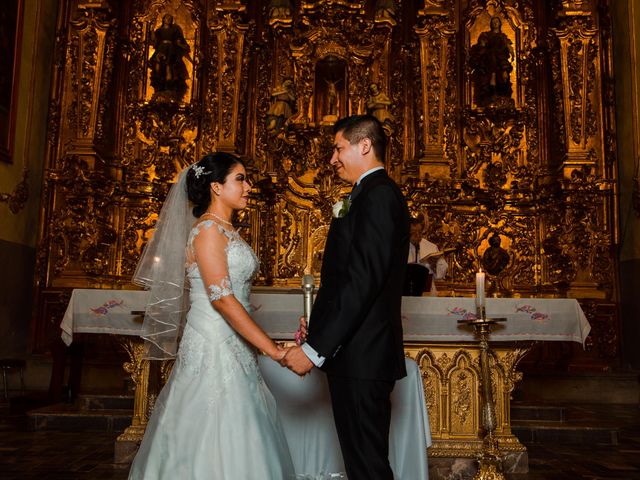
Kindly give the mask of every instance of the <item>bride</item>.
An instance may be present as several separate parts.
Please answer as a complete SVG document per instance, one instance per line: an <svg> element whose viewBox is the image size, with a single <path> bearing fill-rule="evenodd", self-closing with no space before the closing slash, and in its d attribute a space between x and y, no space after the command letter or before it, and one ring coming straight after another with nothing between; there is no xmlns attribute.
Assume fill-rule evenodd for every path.
<svg viewBox="0 0 640 480"><path fill-rule="evenodd" d="M246 207L250 188L244 166L236 156L214 152L182 172L170 192L160 215L154 236L145 249L134 276L134 281L150 289L144 328L148 359L176 358L171 375L158 397L139 450L130 470L129 479L214 479L218 480L259 479L283 480L295 477L292 461L273 398L258 369L256 353L259 349L278 362L285 354L252 319L248 312L251 281L258 269L258 260L250 247L240 236L231 221L234 212ZM188 303L184 297L186 287L189 291ZM178 347L178 336L183 328L182 336ZM193 205L191 213L187 196ZM185 326L182 320L187 309Z"/></svg>

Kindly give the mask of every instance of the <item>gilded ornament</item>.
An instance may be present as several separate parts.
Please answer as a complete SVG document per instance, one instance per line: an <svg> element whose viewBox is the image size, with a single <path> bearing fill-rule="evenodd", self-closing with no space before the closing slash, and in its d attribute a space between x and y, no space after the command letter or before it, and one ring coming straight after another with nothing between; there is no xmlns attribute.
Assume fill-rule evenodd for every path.
<svg viewBox="0 0 640 480"><path fill-rule="evenodd" d="M481 262L484 269L491 275L497 275L501 273L508 264L510 259L509 252L500 246L501 240L499 234L495 233L489 238L489 248L486 249L482 257L482 261Z"/></svg>

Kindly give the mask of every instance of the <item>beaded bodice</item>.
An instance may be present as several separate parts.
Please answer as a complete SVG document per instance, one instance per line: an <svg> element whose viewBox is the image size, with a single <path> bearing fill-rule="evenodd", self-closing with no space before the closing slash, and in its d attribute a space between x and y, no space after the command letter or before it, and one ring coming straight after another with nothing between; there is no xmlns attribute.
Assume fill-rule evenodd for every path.
<svg viewBox="0 0 640 480"><path fill-rule="evenodd" d="M193 261L187 265L187 274L190 284L190 292L192 301L197 297L206 296L210 300L215 300L232 293L243 305L248 306L252 280L259 268L259 261L251 248L242 238L237 231L228 229L212 220L205 220L195 225L188 238L187 247L190 251L187 258L196 258L193 249L193 241L202 230L209 228L217 228L219 233L227 237L228 241L225 251L228 265L228 276L222 279L219 284L205 286L196 262Z"/></svg>

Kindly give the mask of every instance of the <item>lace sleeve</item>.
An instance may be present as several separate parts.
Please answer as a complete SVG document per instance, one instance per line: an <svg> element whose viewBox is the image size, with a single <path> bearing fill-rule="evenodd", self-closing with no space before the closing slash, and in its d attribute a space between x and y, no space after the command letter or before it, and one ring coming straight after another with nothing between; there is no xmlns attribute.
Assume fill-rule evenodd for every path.
<svg viewBox="0 0 640 480"><path fill-rule="evenodd" d="M209 300L213 302L220 299L225 296L232 295L233 292L230 280L228 276L224 276L218 284L211 284L207 287Z"/></svg>
<svg viewBox="0 0 640 480"><path fill-rule="evenodd" d="M209 300L213 302L234 294L228 269L227 254L227 248L229 239L224 230L212 221L204 221L197 225L197 230L193 236L192 243L194 256L204 284L206 287Z"/></svg>

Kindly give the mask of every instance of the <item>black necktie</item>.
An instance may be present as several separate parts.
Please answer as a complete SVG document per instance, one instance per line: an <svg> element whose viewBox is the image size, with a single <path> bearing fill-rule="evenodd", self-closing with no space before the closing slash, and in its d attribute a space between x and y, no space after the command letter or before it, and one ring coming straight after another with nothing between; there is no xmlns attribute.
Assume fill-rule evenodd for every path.
<svg viewBox="0 0 640 480"><path fill-rule="evenodd" d="M353 188L349 196L349 198L352 202L361 190L361 183L357 183Z"/></svg>

